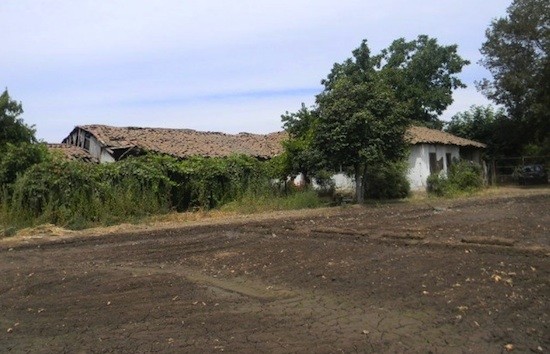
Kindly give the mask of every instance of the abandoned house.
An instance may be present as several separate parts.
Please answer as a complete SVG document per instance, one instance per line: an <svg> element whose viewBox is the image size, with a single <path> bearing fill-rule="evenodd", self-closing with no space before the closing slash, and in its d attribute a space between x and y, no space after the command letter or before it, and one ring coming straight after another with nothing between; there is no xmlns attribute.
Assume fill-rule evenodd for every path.
<svg viewBox="0 0 550 354"><path fill-rule="evenodd" d="M412 191L426 190L428 175L435 173L441 173L446 174L453 161L461 159L483 165L482 156L482 152L486 145L479 142L458 137L449 133L437 130L416 126L409 128L406 134L406 139L411 145L410 155L408 160L409 164L408 177Z"/></svg>
<svg viewBox="0 0 550 354"><path fill-rule="evenodd" d="M63 140L63 144L51 144L71 158L88 161L111 162L117 161L129 156L138 155L146 151L161 153L181 158L187 158L192 156L215 157L224 157L233 154L243 154L264 160L269 159L283 152L282 142L287 136L285 132L277 132L265 135L248 133L230 134L214 132L203 132L187 129L124 127L117 127L102 125L86 125L75 127L71 133ZM428 175L435 173L446 174L453 161L463 159L482 164L481 154L486 145L478 142L462 138L437 130L417 126L413 126L406 132L406 140L412 145L408 161L409 163L408 177L412 191L426 190ZM337 189L347 190L355 186L352 179L339 172L333 178ZM296 178L295 183L300 184L300 177Z"/></svg>
<svg viewBox="0 0 550 354"><path fill-rule="evenodd" d="M486 145L478 142L458 137L446 132L441 131L418 126L412 126L407 130L405 138L410 144L410 152L408 160L408 169L407 176L412 191L425 191L427 187L427 179L430 174L436 173L447 174L448 169L454 161L461 160L467 160L484 166L482 158L482 152ZM332 177L336 190L345 193L353 194L355 190L355 183L354 179L341 172L336 174ZM299 184L303 183L302 179L298 177L295 183Z"/></svg>
<svg viewBox="0 0 550 354"><path fill-rule="evenodd" d="M132 155L138 155L146 151L165 154L180 158L187 158L192 156L213 157L223 157L235 154L242 154L261 159L269 159L283 151L281 142L287 135L283 132L272 133L266 135L245 133L229 134L214 132L203 132L187 129L150 128L130 127L117 127L102 125L85 125L75 127L71 133L63 140L64 144L80 147L101 162L114 162Z"/></svg>

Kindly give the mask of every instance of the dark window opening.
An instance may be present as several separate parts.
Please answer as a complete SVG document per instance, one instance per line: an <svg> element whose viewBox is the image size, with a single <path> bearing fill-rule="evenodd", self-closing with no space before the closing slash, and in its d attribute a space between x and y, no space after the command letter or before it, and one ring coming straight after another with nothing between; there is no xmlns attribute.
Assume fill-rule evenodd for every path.
<svg viewBox="0 0 550 354"><path fill-rule="evenodd" d="M442 169L443 171L443 157L438 160L437 159L436 153L429 153L429 162L430 174L432 174L439 173Z"/></svg>
<svg viewBox="0 0 550 354"><path fill-rule="evenodd" d="M90 140L91 134L87 132L86 132L84 140L83 148L88 151L89 151L90 147Z"/></svg>

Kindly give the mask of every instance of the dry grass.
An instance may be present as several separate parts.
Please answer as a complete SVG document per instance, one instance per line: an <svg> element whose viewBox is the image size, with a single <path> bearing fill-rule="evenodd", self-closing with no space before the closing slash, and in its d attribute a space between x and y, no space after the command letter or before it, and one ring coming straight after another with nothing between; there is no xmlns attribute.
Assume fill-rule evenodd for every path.
<svg viewBox="0 0 550 354"><path fill-rule="evenodd" d="M213 210L208 211L200 210L192 212L175 213L153 216L143 219L140 223L132 224L127 223L104 227L96 227L78 231L65 229L51 224L46 224L35 227L18 230L14 236L0 239L0 243L6 244L29 243L35 240L57 240L83 236L100 236L110 234L139 232L151 230L177 228L187 226L214 224L219 224L274 219L283 217L287 218L302 217L309 215L330 215L339 211L341 207L293 210L264 212L253 214L243 214L235 211ZM452 200L469 199L487 199L526 195L532 195L539 194L550 195L550 186L528 188L511 186L507 187L490 188L477 192L472 195L453 199L432 197L424 193L416 193L402 202L407 203L416 203L441 204ZM359 206L344 206L348 207L361 207Z"/></svg>

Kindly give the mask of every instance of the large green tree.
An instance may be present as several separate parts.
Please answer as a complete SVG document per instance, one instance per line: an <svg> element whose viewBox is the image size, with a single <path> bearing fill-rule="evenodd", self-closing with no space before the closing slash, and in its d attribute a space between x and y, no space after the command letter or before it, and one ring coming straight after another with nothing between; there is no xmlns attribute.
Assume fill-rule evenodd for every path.
<svg viewBox="0 0 550 354"><path fill-rule="evenodd" d="M9 143L13 144L30 143L36 142L34 127L26 125L20 115L23 113L22 104L10 98L7 88L0 96L0 152Z"/></svg>
<svg viewBox="0 0 550 354"><path fill-rule="evenodd" d="M505 107L510 119L517 122L516 134L523 140L524 144L550 144L550 61L549 57L550 45L550 2L546 0L514 0L508 8L506 17L495 19L486 31L486 40L482 46L481 51L483 58L480 62L492 73L492 79L485 79L477 84L483 93L495 102Z"/></svg>
<svg viewBox="0 0 550 354"><path fill-rule="evenodd" d="M285 128L290 136L286 149L291 165L299 168L305 165L311 168L313 159L315 168L321 165L334 169L338 168L351 169L355 177L358 203L363 201L365 188L364 181L368 176L368 168L394 163L404 157L407 147L404 141L404 132L411 122L432 126L443 126L437 117L452 101L452 90L465 86L456 76L468 62L457 55L455 46L440 46L437 41L426 36L420 36L415 40L409 42L399 38L378 55L372 55L366 40L352 52L353 56L341 63L334 64L332 70L322 82L324 89L316 98L316 105L310 110L303 108L296 113L288 113L282 116Z"/></svg>
<svg viewBox="0 0 550 354"><path fill-rule="evenodd" d="M326 87L316 98L318 109L318 121L315 130L314 145L326 162L333 167L353 167L356 185L356 198L359 203L364 201L364 183L369 165L400 159L404 156L406 149L404 134L409 122L405 114L404 106L397 100L394 91L377 68L378 58L371 55L367 42L363 41L359 47L353 51L353 57L348 59L341 64L335 64L326 79L321 82Z"/></svg>

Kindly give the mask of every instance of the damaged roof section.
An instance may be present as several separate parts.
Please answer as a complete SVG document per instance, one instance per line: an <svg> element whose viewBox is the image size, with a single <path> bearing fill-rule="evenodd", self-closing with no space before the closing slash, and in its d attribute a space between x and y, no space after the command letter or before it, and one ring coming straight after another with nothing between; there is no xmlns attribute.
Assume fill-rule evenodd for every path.
<svg viewBox="0 0 550 354"><path fill-rule="evenodd" d="M409 143L413 144L420 144L424 143L429 144L457 145L458 146L469 147L486 148L485 144L475 141L459 137L442 131L419 126L411 126L406 133L406 138Z"/></svg>
<svg viewBox="0 0 550 354"><path fill-rule="evenodd" d="M62 157L63 157L69 160L76 160L80 161L97 163L100 161L94 157L87 151L79 147L67 144L61 143L63 144L53 144L49 143L51 144L47 144L47 148L51 151L60 153Z"/></svg>
<svg viewBox="0 0 550 354"><path fill-rule="evenodd" d="M133 127L116 127L104 125L85 125L76 127L75 131L79 129L87 132L94 136L104 147L110 150L129 149L135 149L166 154L181 158L187 158L192 156L215 157L223 157L235 154L242 154L263 159L271 158L283 152L282 141L287 137L284 132L271 133L266 135L245 133L233 134L228 134L216 132L202 132L189 129L180 129ZM69 136L63 141L69 143Z"/></svg>

